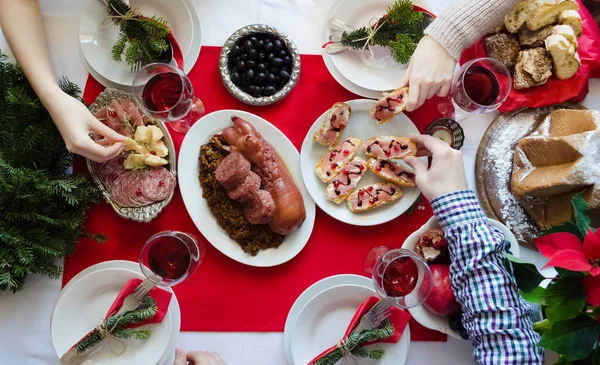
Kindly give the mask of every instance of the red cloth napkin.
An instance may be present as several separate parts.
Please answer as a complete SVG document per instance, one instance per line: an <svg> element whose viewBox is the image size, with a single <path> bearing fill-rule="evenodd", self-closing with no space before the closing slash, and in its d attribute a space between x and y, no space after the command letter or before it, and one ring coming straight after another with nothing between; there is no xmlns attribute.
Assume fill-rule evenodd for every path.
<svg viewBox="0 0 600 365"><path fill-rule="evenodd" d="M408 312L393 307L389 318L395 329L394 335L392 337L379 341L373 342L369 344L382 343L397 343L400 339L411 317ZM361 317L369 311L381 299L376 297L370 297L357 309L344 335L343 339L347 338L355 327L359 324ZM328 354L338 347L334 345L310 361L308 365L315 363L315 362Z"/></svg>
<svg viewBox="0 0 600 365"><path fill-rule="evenodd" d="M169 32L167 39L170 43L171 45L173 58L175 61L179 69L184 70L184 58L180 47L178 43L172 33L173 32Z"/></svg>
<svg viewBox="0 0 600 365"><path fill-rule="evenodd" d="M512 111L522 107L542 107L568 101L581 102L589 92L588 82L591 77L600 77L600 31L593 17L580 0L576 0L579 5L579 10L582 20L582 34L578 39L579 47L578 51L581 61L581 66L579 70L570 80L559 80L553 76L543 85L526 89L518 90L513 89L499 111L504 112ZM488 57L482 39L473 46L465 50L460 61L461 65L475 58Z"/></svg>
<svg viewBox="0 0 600 365"><path fill-rule="evenodd" d="M157 313L151 318L143 322L126 326L132 328L155 323L160 323L166 314L173 294L156 286L148 293L155 301L158 308ZM120 292L105 316L107 318L120 309L125 299L129 294L133 293L142 280L138 278L135 278L128 281Z"/></svg>

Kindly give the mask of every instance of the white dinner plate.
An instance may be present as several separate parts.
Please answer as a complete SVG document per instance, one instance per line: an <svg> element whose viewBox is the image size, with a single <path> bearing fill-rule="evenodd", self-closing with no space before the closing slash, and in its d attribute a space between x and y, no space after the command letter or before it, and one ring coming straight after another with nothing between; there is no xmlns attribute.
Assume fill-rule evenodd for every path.
<svg viewBox="0 0 600 365"><path fill-rule="evenodd" d="M449 322L447 317L436 316L422 305L408 309L413 318L422 325L427 328L442 332L458 339L461 339L460 335L449 327ZM423 233L433 229L440 228L440 226L435 216L434 216L418 230L409 236L402 245L402 248L407 249L414 252L416 244ZM498 229L503 232L506 238L511 243L510 250L513 255L519 257L520 252L519 245L515 237L508 228L499 222L488 218L488 220L491 226Z"/></svg>
<svg viewBox="0 0 600 365"><path fill-rule="evenodd" d="M316 208L302 182L299 161L299 154L295 147L283 133L273 125L264 119L247 112L236 110L222 110L206 115L193 125L186 135L180 149L178 165L178 174L179 186L186 208L197 228L212 245L224 254L234 260L251 266L264 267L276 266L292 259L303 249L310 237L314 224ZM206 144L213 135L220 133L223 129L232 126L231 116L238 116L251 123L262 136L273 146L291 174L303 197L306 210L306 219L301 227L285 237L283 242L279 247L260 251L255 257L244 252L236 242L231 239L223 229L219 227L206 202L202 197L202 191L199 181L199 165L198 161L201 145Z"/></svg>
<svg viewBox="0 0 600 365"><path fill-rule="evenodd" d="M342 222L359 226L371 226L381 224L392 220L400 216L411 207L420 194L420 190L416 188L401 187L403 195L399 201L366 212L354 213L348 209L345 201L338 205L326 199L325 194L326 185L318 177L315 173L315 168L320 159L328 152L327 147L318 144L313 141L314 133L318 131L328 110L316 120L306 136L302 146L301 157L302 176L305 184L314 201L325 213ZM369 111L375 102L371 100L360 99L346 102L352 109L350 120L340 140L350 137L355 137L364 140L368 138L380 136L408 136L413 133L419 134L418 129L404 113L397 114L394 119L387 123L380 125L369 117ZM359 187L383 181L368 171L359 182ZM357 155L365 158L361 145L361 152Z"/></svg>
<svg viewBox="0 0 600 365"><path fill-rule="evenodd" d="M382 91L396 88L400 78L392 80L390 77L389 82L395 85L386 89L372 89L363 87L350 80L347 76L353 79L360 76L349 74L346 76L338 69L334 61L334 57L344 56L346 52L335 55L327 54L323 48L322 53L324 62L330 73L338 83L348 90L360 96L367 98L377 98L381 97ZM344 10L340 8L340 4L348 2L349 6L360 7L368 3L370 7L372 2L366 2L359 0L352 0L352 4L348 0L338 0L330 9L326 17L322 27L321 38L321 43L324 44L329 41L329 33L328 22L334 15L339 10L342 14ZM430 11L430 7L422 0L416 0L412 2L417 6ZM380 17L385 13L385 9L380 14L372 16ZM352 25L354 22L349 20L348 22ZM374 3L379 4L379 0ZM370 21L368 18L366 24ZM386 5L389 6L389 1ZM350 52L351 55L355 52ZM358 60L361 60L359 56Z"/></svg>
<svg viewBox="0 0 600 365"><path fill-rule="evenodd" d="M111 50L118 37L119 30L118 26L113 25L106 29L102 29L100 24L107 15L104 3L98 0L88 0L83 8L79 28L79 47L87 65L105 79L124 88L130 88L132 84L134 75L127 64L123 62L117 62L112 59ZM186 0L130 0L131 8L138 8L143 14L161 16L166 20L181 49L184 59L184 71L188 73L196 60L188 59L188 55L198 54L201 40L198 16ZM111 24L108 19L104 24Z"/></svg>
<svg viewBox="0 0 600 365"><path fill-rule="evenodd" d="M94 267L88 268L86 273L80 273L81 276L73 278L69 284L63 289L55 304L51 319L51 334L53 343L57 356L61 356L75 343L92 329L97 326L116 297L127 281L132 278L138 278L143 279L143 275L139 272L139 265L137 271L113 266L123 266L122 265L106 265L102 268ZM169 306L169 310L161 323L149 325L153 332L151 337L145 341L138 341L134 339L124 340L127 348L123 354L116 356L111 351L110 346L103 346L99 351L87 357L99 364L118 364L145 363L160 364L169 357L174 348L173 338L176 338L179 330L179 309L174 294Z"/></svg>
<svg viewBox="0 0 600 365"><path fill-rule="evenodd" d="M325 289L310 300L300 312L291 336L291 351L294 365L306 364L325 350L336 344L343 336L350 322L358 307L370 296L376 296L375 290L370 286L344 284ZM392 344L377 344L386 351L384 358L378 361L356 358L356 365L376 364L381 365L404 365L410 345L410 331L408 325L398 343Z"/></svg>

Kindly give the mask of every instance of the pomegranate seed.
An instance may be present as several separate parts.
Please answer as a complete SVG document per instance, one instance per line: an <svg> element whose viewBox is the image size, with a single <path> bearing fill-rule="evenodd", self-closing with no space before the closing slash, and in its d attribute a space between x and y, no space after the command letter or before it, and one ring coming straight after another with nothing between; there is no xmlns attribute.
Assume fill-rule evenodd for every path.
<svg viewBox="0 0 600 365"><path fill-rule="evenodd" d="M346 155L348 155L350 153L349 150L345 150L342 152Z"/></svg>
<svg viewBox="0 0 600 365"><path fill-rule="evenodd" d="M375 171L379 171L378 172L382 170L383 169L379 166L378 165L375 169L377 170Z"/></svg>
<svg viewBox="0 0 600 365"><path fill-rule="evenodd" d="M336 152L331 152L330 155L330 157L335 157L336 156Z"/></svg>
<svg viewBox="0 0 600 365"><path fill-rule="evenodd" d="M359 165L359 168L361 172L364 170L364 166L363 165Z"/></svg>
<svg viewBox="0 0 600 365"><path fill-rule="evenodd" d="M332 163L330 167L333 169L337 168L337 163Z"/></svg>
<svg viewBox="0 0 600 365"><path fill-rule="evenodd" d="M163 180L160 180L158 185L159 187L163 187L165 185Z"/></svg>
<svg viewBox="0 0 600 365"><path fill-rule="evenodd" d="M400 150L400 146L399 145L395 145L394 147L394 151L399 151Z"/></svg>
<svg viewBox="0 0 600 365"><path fill-rule="evenodd" d="M390 106L389 105L388 110L392 112L395 111L395 107L394 106Z"/></svg>
<svg viewBox="0 0 600 365"><path fill-rule="evenodd" d="M340 182L336 180L336 181L333 182L334 187L338 188L337 187L340 185Z"/></svg>
<svg viewBox="0 0 600 365"><path fill-rule="evenodd" d="M112 117L116 116L116 112L112 111L114 110L109 110L108 115Z"/></svg>
<svg viewBox="0 0 600 365"><path fill-rule="evenodd" d="M153 151L151 151L150 154L155 155L157 154Z"/></svg>
<svg viewBox="0 0 600 365"><path fill-rule="evenodd" d="M371 198L369 201L370 204L374 204L375 203L375 199Z"/></svg>
<svg viewBox="0 0 600 365"><path fill-rule="evenodd" d="M363 196L365 194L364 190L359 190L359 194L358 192L359 197Z"/></svg>
<svg viewBox="0 0 600 365"><path fill-rule="evenodd" d="M337 115L333 114L335 115L332 115L331 120L333 122L337 119Z"/></svg>
<svg viewBox="0 0 600 365"><path fill-rule="evenodd" d="M391 155L391 151L389 150L388 150L385 152L386 156L390 156Z"/></svg>
<svg viewBox="0 0 600 365"><path fill-rule="evenodd" d="M370 186L366 189L370 192L373 191L373 186Z"/></svg>
<svg viewBox="0 0 600 365"><path fill-rule="evenodd" d="M343 171L344 175L349 175L349 170L348 169L344 169Z"/></svg>
<svg viewBox="0 0 600 365"><path fill-rule="evenodd" d="M383 107L379 105L378 104L377 109L378 111L382 111L383 109Z"/></svg>

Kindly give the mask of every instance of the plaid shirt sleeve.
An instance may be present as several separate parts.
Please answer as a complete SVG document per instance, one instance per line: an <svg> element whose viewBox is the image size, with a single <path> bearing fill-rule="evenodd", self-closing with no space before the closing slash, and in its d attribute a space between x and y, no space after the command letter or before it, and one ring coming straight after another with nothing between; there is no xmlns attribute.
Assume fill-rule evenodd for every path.
<svg viewBox="0 0 600 365"><path fill-rule="evenodd" d="M441 196L431 201L431 205L437 218L447 237L452 260L451 269L452 288L463 309L463 324L474 347L473 358L477 364L494 365L504 364L508 365L543 364L543 349L535 345L539 342L539 335L534 331L530 316L531 308L520 296L513 276L512 267L502 253L508 252L510 245L501 232L490 226L472 190L461 190Z"/></svg>

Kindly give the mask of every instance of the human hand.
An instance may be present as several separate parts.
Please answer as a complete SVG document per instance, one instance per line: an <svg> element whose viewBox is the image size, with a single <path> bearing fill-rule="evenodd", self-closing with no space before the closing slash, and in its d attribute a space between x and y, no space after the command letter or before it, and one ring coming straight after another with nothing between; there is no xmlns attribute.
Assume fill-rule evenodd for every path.
<svg viewBox="0 0 600 365"><path fill-rule="evenodd" d="M189 365L227 365L224 361L218 354L213 352L209 352L191 351L186 354L184 350L178 347L176 350L175 360L173 365L186 365L189 360Z"/></svg>
<svg viewBox="0 0 600 365"><path fill-rule="evenodd" d="M415 172L417 185L421 190L424 196L430 201L445 194L459 190L468 189L468 185L464 169L463 157L461 152L452 148L441 140L428 135L415 135L410 135L410 139L417 144L419 156L432 156L432 163L429 169L423 161L417 157L411 156L404 159L405 163L412 167Z"/></svg>
<svg viewBox="0 0 600 365"><path fill-rule="evenodd" d="M45 104L67 147L70 152L75 153L94 161L101 162L114 158L120 153L123 147L122 142L125 137L118 133L102 123L92 115L88 109L79 101L61 91L59 91L47 99ZM92 140L89 135L90 130L104 137L98 141Z"/></svg>
<svg viewBox="0 0 600 365"><path fill-rule="evenodd" d="M409 96L407 100L406 107L406 111L412 111L424 104L425 100L432 98L436 94L441 97L447 96L451 87L456 61L446 50L443 46L430 36L425 35L420 41L416 49L411 58L411 60L402 80L400 87L409 86Z"/></svg>

